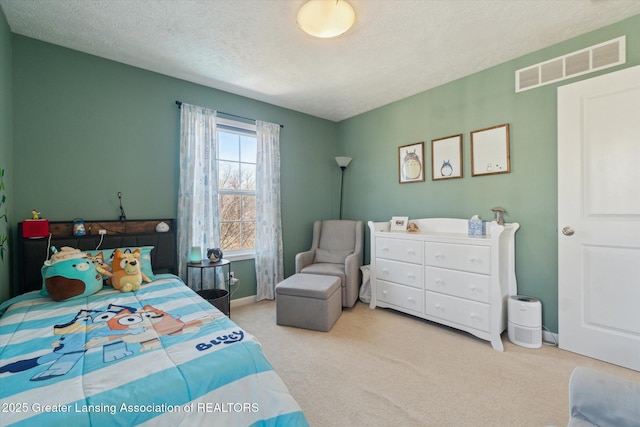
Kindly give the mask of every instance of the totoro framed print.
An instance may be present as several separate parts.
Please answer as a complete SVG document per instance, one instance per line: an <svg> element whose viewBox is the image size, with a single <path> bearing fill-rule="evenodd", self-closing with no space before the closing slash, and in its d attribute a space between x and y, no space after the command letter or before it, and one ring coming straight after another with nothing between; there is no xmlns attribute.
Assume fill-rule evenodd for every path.
<svg viewBox="0 0 640 427"><path fill-rule="evenodd" d="M439 180L457 178L463 177L462 164L462 134L441 138L432 140L431 146L432 152L432 180Z"/></svg>
<svg viewBox="0 0 640 427"><path fill-rule="evenodd" d="M472 176L508 173L510 172L510 153L509 124L503 124L488 128L477 130L471 132L471 152Z"/></svg>
<svg viewBox="0 0 640 427"><path fill-rule="evenodd" d="M412 144L400 146L398 150L399 170L399 183L403 183L420 182L425 181L424 166L424 142L421 142Z"/></svg>

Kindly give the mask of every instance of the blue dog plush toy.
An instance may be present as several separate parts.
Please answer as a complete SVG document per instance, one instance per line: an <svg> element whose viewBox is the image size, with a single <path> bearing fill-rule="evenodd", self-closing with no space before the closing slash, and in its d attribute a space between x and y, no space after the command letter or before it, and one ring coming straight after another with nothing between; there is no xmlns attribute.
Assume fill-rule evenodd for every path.
<svg viewBox="0 0 640 427"><path fill-rule="evenodd" d="M103 284L102 276L97 271L92 261L86 257L86 255L77 249L64 247L59 251L52 247L54 254L50 260L46 261L42 268L43 286L41 293L49 296L55 301L62 301L74 298L86 296L96 293L102 288Z"/></svg>

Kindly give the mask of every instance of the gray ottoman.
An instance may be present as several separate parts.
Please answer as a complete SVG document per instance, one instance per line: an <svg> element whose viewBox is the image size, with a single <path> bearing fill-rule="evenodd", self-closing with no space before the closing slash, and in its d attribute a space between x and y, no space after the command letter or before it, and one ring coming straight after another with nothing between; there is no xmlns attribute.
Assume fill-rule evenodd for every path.
<svg viewBox="0 0 640 427"><path fill-rule="evenodd" d="M325 332L330 330L341 314L342 306L341 279L335 276L330 276L298 273L293 275L276 285L276 324L286 326L291 326Z"/></svg>

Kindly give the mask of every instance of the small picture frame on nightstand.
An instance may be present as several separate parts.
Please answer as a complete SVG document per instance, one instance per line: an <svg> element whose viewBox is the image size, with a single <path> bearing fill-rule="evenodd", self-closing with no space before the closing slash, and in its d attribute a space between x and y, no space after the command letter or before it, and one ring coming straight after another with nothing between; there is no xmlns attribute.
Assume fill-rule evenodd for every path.
<svg viewBox="0 0 640 427"><path fill-rule="evenodd" d="M395 216L391 218L390 225L390 231L406 231L408 224L408 217L404 216L405 217Z"/></svg>

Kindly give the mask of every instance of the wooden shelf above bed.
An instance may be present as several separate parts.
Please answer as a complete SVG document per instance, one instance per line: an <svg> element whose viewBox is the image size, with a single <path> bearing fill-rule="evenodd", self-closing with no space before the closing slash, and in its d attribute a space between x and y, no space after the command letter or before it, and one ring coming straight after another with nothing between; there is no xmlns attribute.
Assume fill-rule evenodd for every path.
<svg viewBox="0 0 640 427"><path fill-rule="evenodd" d="M99 230L103 229L107 231L107 235L114 234L133 234L156 233L156 226L161 222L166 222L173 231L175 224L175 220L171 219L160 219L156 220L138 220L116 221L109 220L101 221L84 221L86 235L99 235ZM73 221L65 222L49 222L49 231L53 237L69 237L73 236Z"/></svg>

